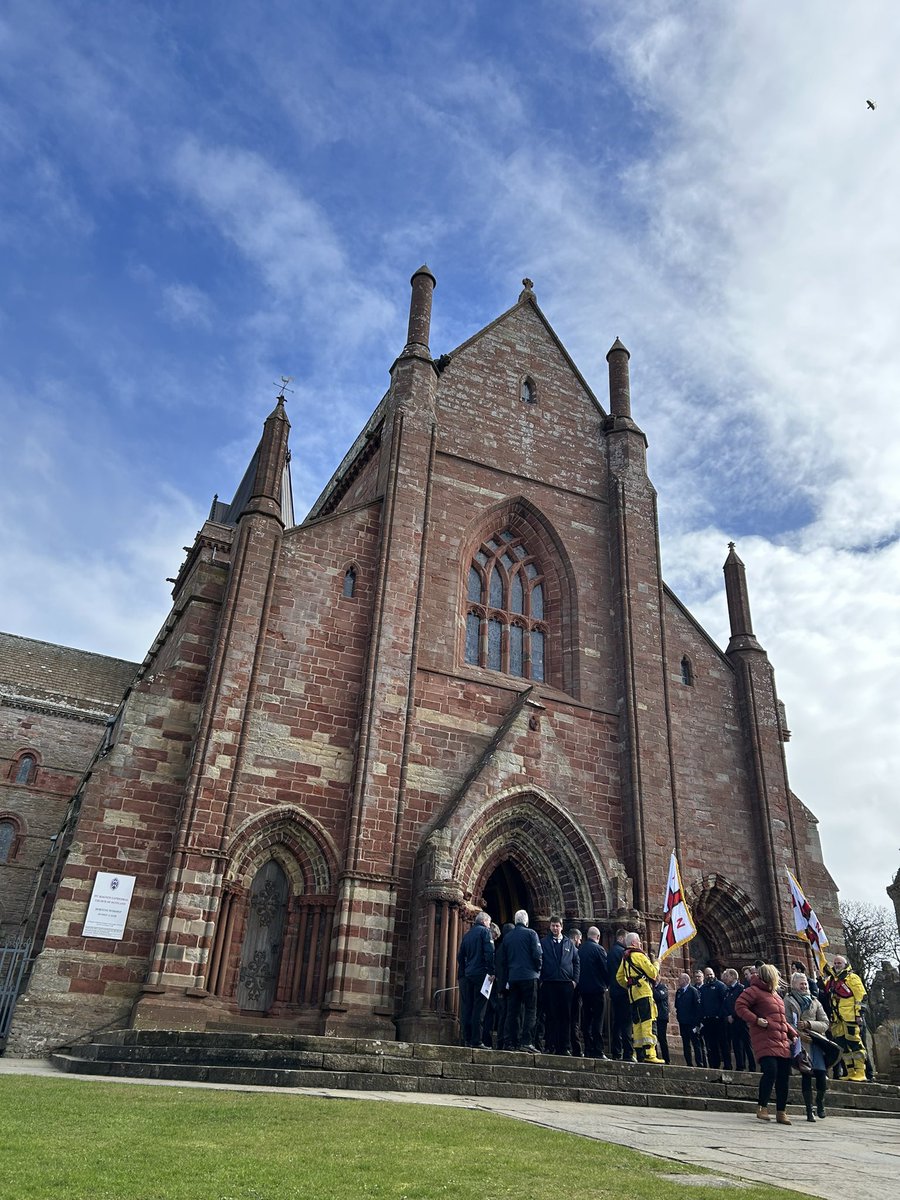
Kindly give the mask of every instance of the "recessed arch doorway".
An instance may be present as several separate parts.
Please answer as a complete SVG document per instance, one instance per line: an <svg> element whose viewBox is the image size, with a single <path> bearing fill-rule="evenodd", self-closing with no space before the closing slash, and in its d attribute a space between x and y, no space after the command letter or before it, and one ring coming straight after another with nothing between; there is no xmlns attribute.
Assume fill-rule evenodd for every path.
<svg viewBox="0 0 900 1200"><path fill-rule="evenodd" d="M514 913L522 908L529 913L529 921L533 921L535 914L532 892L519 869L510 858L499 863L493 871L484 888L482 898L484 908L501 928L505 924L514 922Z"/></svg>

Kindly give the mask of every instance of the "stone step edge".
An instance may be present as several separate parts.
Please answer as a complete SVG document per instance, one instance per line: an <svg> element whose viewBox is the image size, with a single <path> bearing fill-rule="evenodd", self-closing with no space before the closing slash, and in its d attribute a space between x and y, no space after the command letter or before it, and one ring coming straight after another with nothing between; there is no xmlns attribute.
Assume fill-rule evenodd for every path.
<svg viewBox="0 0 900 1200"><path fill-rule="evenodd" d="M458 1062L507 1062L514 1066L522 1063L559 1067L560 1061L568 1061L570 1069L590 1071L594 1067L574 1066L590 1061L576 1055L562 1060L561 1056L464 1047L422 1042L413 1043L364 1038L345 1038L312 1034L279 1032L237 1033L226 1031L143 1030L130 1028L107 1031L94 1035L92 1043L60 1047L60 1052L88 1051L91 1045L117 1046L164 1045L202 1046L206 1041L213 1045L225 1045L236 1040L246 1045L234 1048L313 1051L335 1054L383 1054L389 1057L427 1058ZM680 1074L686 1079L758 1084L758 1073L733 1069L688 1067L679 1063L666 1064L665 1070L671 1075ZM900 1086L889 1082L841 1080L829 1080L829 1085L848 1095L880 1095L900 1098ZM600 1071L616 1065L615 1060L592 1060ZM645 1064L631 1063L630 1067L651 1073L659 1068ZM551 1059L552 1063L537 1063L537 1059Z"/></svg>
<svg viewBox="0 0 900 1200"><path fill-rule="evenodd" d="M50 1056L50 1062L62 1072L112 1078L156 1079L172 1082L218 1083L241 1087L305 1088L334 1091L394 1091L439 1096L443 1094L516 1099L534 1099L684 1110L752 1113L756 1107L755 1100L680 1095L676 1094L595 1089L570 1086L518 1084L444 1077L391 1075L344 1071L211 1067L186 1064L137 1064L104 1060L87 1060L59 1053ZM840 1106L834 1109L836 1115L900 1118L900 1113ZM801 1107L796 1103L789 1106L789 1112Z"/></svg>
<svg viewBox="0 0 900 1200"><path fill-rule="evenodd" d="M209 1040L202 1034L176 1034L163 1042L155 1030L148 1039L136 1035L142 1031L117 1031L84 1045L59 1048L61 1052L101 1061L118 1048L127 1054L144 1052L151 1058L162 1048L170 1052L208 1048L217 1052L285 1054L315 1054L322 1057L321 1063L300 1063L296 1067L280 1066L272 1069L364 1070L364 1066L341 1062L329 1067L327 1059L376 1058L391 1060L393 1074L407 1074L403 1063L442 1062L460 1066L471 1065L476 1076L485 1068L526 1068L530 1070L554 1070L560 1073L599 1077L624 1069L638 1086L662 1070L669 1082L694 1087L704 1084L757 1091L758 1073L717 1068L690 1068L677 1064L662 1066L529 1053L437 1046L424 1043L401 1043L356 1039L342 1039L313 1036L303 1037L302 1046L292 1037L289 1045L276 1048L267 1040L260 1042L254 1037L249 1044L231 1045L231 1035ZM895 1085L832 1079L830 1087L834 1097L900 1101L900 1089ZM264 1039L274 1038L281 1042L280 1035L259 1035ZM242 1063L227 1064L239 1069ZM393 1052L398 1046L401 1050L399 1056Z"/></svg>

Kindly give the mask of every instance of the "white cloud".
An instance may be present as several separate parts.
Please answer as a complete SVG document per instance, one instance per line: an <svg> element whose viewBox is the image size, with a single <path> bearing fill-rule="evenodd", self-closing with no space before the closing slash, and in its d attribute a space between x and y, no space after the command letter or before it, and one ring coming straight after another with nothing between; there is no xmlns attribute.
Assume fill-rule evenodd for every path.
<svg viewBox="0 0 900 1200"><path fill-rule="evenodd" d="M386 335L394 326L395 306L359 278L347 256L346 248L317 204L302 194L298 186L255 152L233 147L208 146L187 138L176 152L171 166L176 183L255 269L276 302L258 312L256 330L262 333L270 323L280 326L302 314L317 336L323 336L329 347L339 342L350 348L375 335Z"/></svg>
<svg viewBox="0 0 900 1200"><path fill-rule="evenodd" d="M212 321L212 303L208 294L198 287L188 284L174 283L164 287L162 293L164 310L169 318L177 325L186 324L206 329L210 328Z"/></svg>
<svg viewBox="0 0 900 1200"><path fill-rule="evenodd" d="M829 863L845 893L879 901L896 867L897 677L898 513L900 509L900 343L897 338L900 167L894 0L851 8L834 0L581 3L564 24L537 5L524 32L510 18L502 40L478 41L482 6L459 6L434 29L427 13L357 9L325 18L277 4L266 17L232 4L221 22L137 6L104 23L75 21L62 6L31 0L0 33L10 97L0 129L9 240L23 262L2 315L16 342L21 294L52 297L1 399L14 455L0 520L22 574L0 581L0 626L120 653L130 636L146 647L167 603L162 584L202 514L185 492L234 488L258 436L269 382L291 373L298 510L317 493L382 393L405 330L405 279L424 257L438 274L432 345L447 350L514 301L522 274L535 278L539 301L603 401L607 347L618 334L631 348L634 413L649 435L651 474L660 491L665 575L720 639L727 640L721 564L732 536L747 564L757 630L770 653L795 734L788 753L794 788L820 817ZM74 284L40 242L57 225L62 239L86 242ZM117 263L146 303L130 312L110 263ZM173 423L142 460L143 434ZM153 239L139 237L144 213L152 213ZM540 55L520 55L539 36Z"/></svg>

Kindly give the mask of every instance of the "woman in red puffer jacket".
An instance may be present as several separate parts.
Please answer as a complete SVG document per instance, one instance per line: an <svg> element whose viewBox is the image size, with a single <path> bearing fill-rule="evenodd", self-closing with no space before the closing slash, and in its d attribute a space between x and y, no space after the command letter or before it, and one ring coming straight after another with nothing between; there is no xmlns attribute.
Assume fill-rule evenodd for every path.
<svg viewBox="0 0 900 1200"><path fill-rule="evenodd" d="M748 1024L753 1051L762 1072L759 1087L757 1119L769 1121L768 1103L774 1084L776 1103L776 1121L785 1125L791 1124L786 1112L790 1073L792 1044L798 1033L787 1020L783 1001L778 992L780 977L777 968L770 964L763 964L751 979L749 985L736 999L734 1013Z"/></svg>

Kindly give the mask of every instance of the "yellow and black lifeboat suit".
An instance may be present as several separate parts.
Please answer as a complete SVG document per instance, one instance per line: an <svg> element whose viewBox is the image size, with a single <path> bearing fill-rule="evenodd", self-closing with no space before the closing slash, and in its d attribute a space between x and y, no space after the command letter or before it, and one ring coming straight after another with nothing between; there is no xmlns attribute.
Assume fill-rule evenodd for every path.
<svg viewBox="0 0 900 1200"><path fill-rule="evenodd" d="M838 972L831 964L826 964L824 971L825 989L829 1001L830 1027L832 1038L841 1047L843 1060L849 1079L859 1081L865 1080L866 1053L861 1036L859 1021L861 1005L866 996L866 991L861 979L848 965Z"/></svg>
<svg viewBox="0 0 900 1200"><path fill-rule="evenodd" d="M659 972L657 967L642 951L632 948L626 950L616 975L616 979L620 986L627 989L630 1003L632 1026L632 1038L639 1062L662 1063L656 1054L656 1041L653 1031L653 1023L657 1014L652 988Z"/></svg>

